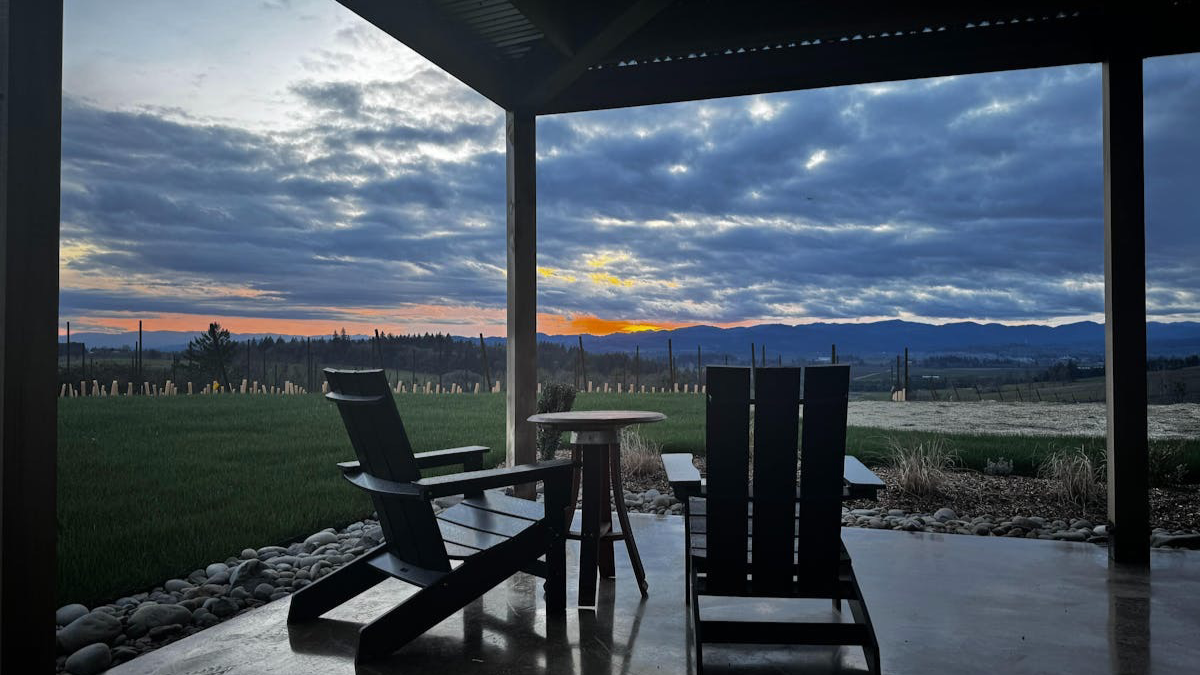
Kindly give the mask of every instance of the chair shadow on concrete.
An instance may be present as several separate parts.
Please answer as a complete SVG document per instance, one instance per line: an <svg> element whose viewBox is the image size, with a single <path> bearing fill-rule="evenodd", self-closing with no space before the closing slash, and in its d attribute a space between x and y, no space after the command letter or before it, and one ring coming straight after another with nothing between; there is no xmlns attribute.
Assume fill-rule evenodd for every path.
<svg viewBox="0 0 1200 675"><path fill-rule="evenodd" d="M451 657L459 664L454 672L468 675L499 672L511 663L538 664L540 670L528 671L548 675L577 672L586 675L629 675L647 602L617 604L617 588L614 579L599 582L596 608L581 608L566 615L538 611L540 590L536 576L518 575L483 597L478 598L428 632L419 636L391 656L355 664L355 672L361 675L383 675L409 671L424 672ZM364 623L336 618L325 618L287 626L290 648L296 653L353 659L357 637ZM464 657L471 665L463 666Z"/></svg>

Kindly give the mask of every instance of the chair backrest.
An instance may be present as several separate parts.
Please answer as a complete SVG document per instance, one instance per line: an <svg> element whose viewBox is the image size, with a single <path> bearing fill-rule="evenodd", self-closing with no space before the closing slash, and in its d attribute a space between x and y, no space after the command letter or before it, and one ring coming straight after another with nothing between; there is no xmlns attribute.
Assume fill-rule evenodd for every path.
<svg viewBox="0 0 1200 675"><path fill-rule="evenodd" d="M840 555L840 514L849 376L849 366L820 366L803 369L803 400L806 422L800 430L802 368L757 368L754 374L753 481L751 486L750 416L751 400L750 368L708 366L707 375L706 440L707 470L707 592L718 594L789 595L790 591L833 586L836 582ZM798 453L801 478L798 492L796 480ZM747 512L752 512L753 528L748 525Z"/></svg>
<svg viewBox="0 0 1200 675"><path fill-rule="evenodd" d="M421 477L405 430L383 370L347 370L325 369L324 373L329 384L330 392L326 397L336 403L362 469L374 477L397 482L412 482ZM448 571L450 567L444 544L431 506L428 502L376 494L371 494L389 550L401 559L426 569Z"/></svg>

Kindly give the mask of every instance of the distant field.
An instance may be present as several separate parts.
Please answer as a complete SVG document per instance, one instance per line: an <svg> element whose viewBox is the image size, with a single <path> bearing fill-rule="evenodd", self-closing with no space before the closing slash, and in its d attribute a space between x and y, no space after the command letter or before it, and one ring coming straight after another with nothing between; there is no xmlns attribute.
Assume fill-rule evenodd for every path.
<svg viewBox="0 0 1200 675"><path fill-rule="evenodd" d="M370 514L369 499L341 480L334 464L354 456L335 409L318 395L281 397L199 396L194 397L65 399L59 401L58 593L61 603L107 601L237 553L242 549L286 541L326 527L351 522ZM503 459L505 398L501 395L400 395L396 399L417 452L477 443L491 447L492 462ZM1033 472L1040 457L1055 448L1083 445L1100 449L1102 438L1077 436L1051 438L1014 435L941 434L851 426L847 450L872 464L883 457L890 438L914 443L940 436L958 453L965 465L980 468L987 457L1013 458L1017 472ZM668 414L668 421L643 427L643 434L669 451L703 452L704 409L702 396L663 394L580 394L576 409L654 409ZM1185 440L1193 473L1200 472L1200 440Z"/></svg>

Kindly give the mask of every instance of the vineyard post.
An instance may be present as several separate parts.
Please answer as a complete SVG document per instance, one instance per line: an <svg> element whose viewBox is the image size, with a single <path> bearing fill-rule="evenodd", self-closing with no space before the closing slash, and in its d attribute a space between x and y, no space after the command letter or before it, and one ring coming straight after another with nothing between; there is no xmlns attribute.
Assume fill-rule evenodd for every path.
<svg viewBox="0 0 1200 675"><path fill-rule="evenodd" d="M835 343L831 345L831 363L836 365L838 363L837 350L836 344Z"/></svg>
<svg viewBox="0 0 1200 675"><path fill-rule="evenodd" d="M587 382L587 376L585 354L582 338L582 333L578 336L579 350L579 359L581 378L580 382L582 384Z"/></svg>
<svg viewBox="0 0 1200 675"><path fill-rule="evenodd" d="M760 346L760 355L761 367L766 367L765 350L765 343Z"/></svg>
<svg viewBox="0 0 1200 675"><path fill-rule="evenodd" d="M1003 396L1002 389L1002 385L998 383L997 387L997 391L999 398L999 399L1002 403L1005 400Z"/></svg>
<svg viewBox="0 0 1200 675"><path fill-rule="evenodd" d="M139 320L137 351L137 380L142 381L144 372L143 367L143 339L142 320Z"/></svg>
<svg viewBox="0 0 1200 675"><path fill-rule="evenodd" d="M635 365L634 369L635 379L635 387L640 388L640 346L635 345Z"/></svg>
<svg viewBox="0 0 1200 675"><path fill-rule="evenodd" d="M491 389L490 365L489 366L484 337L482 331L480 334L480 340L481 356L486 386L489 392Z"/></svg>
<svg viewBox="0 0 1200 675"><path fill-rule="evenodd" d="M702 354L701 347L699 344L697 347L697 357L696 378L697 388L702 382Z"/></svg>
<svg viewBox="0 0 1200 675"><path fill-rule="evenodd" d="M668 338L668 371L670 388L674 391L675 385L675 372L673 356L673 351L672 340Z"/></svg>
<svg viewBox="0 0 1200 675"><path fill-rule="evenodd" d="M904 347L904 360L903 383L903 387L905 394L905 399L907 399L907 392L910 386L909 365L909 351L908 347Z"/></svg>
<svg viewBox="0 0 1200 675"><path fill-rule="evenodd" d="M70 336L70 323L68 320L66 328L66 350L67 354L66 367L66 381L71 382L70 368L71 362L71 351L70 347L71 343Z"/></svg>

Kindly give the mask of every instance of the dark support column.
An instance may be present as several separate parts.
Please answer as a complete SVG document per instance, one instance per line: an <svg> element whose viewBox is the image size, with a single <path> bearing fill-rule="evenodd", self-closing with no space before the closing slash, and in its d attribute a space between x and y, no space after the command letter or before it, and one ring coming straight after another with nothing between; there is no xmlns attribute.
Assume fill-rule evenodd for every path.
<svg viewBox="0 0 1200 675"><path fill-rule="evenodd" d="M526 418L536 413L537 382L536 351L536 190L535 137L536 118L532 113L508 111L506 117L507 187L507 259L506 438L507 460L509 466L536 461L535 428ZM535 497L533 484L518 487L517 495L529 498Z"/></svg>
<svg viewBox="0 0 1200 675"><path fill-rule="evenodd" d="M1146 564L1149 560L1149 529L1146 356L1145 257L1142 59L1137 56L1119 56L1103 63L1104 203L1104 233L1108 505L1110 559L1120 563Z"/></svg>
<svg viewBox="0 0 1200 675"><path fill-rule="evenodd" d="M0 0L0 436L0 673L46 671L55 659L55 644L49 629L55 605L56 459L56 397L61 100L62 0Z"/></svg>

